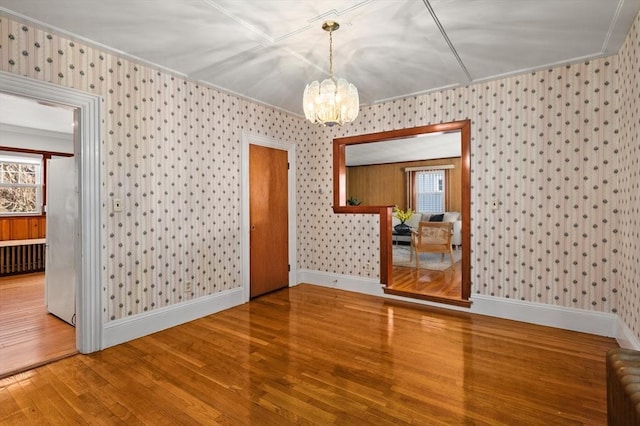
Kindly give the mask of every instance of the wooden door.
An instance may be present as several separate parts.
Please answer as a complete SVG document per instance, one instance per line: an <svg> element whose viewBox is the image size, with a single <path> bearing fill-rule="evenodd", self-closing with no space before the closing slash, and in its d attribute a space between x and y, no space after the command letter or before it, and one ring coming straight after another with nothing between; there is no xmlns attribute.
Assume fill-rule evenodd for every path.
<svg viewBox="0 0 640 426"><path fill-rule="evenodd" d="M249 159L250 213L250 294L251 298L288 286L289 267L288 258L288 155L286 151L250 144Z"/></svg>

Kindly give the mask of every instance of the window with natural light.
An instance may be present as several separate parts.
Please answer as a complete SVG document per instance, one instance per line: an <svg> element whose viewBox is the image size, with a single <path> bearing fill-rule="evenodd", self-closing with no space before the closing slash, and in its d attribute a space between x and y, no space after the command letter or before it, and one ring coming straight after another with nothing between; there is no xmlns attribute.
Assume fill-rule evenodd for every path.
<svg viewBox="0 0 640 426"><path fill-rule="evenodd" d="M40 215L42 211L43 197L42 156L35 156L0 153L0 216L36 215Z"/></svg>
<svg viewBox="0 0 640 426"><path fill-rule="evenodd" d="M416 210L420 212L431 213L445 212L445 170L435 170L433 171L425 171L417 172L415 176L416 202Z"/></svg>

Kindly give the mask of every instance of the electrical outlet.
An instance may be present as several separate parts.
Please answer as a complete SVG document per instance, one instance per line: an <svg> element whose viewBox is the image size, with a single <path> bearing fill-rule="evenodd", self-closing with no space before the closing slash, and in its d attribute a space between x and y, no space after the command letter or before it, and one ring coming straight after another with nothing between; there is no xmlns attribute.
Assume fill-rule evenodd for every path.
<svg viewBox="0 0 640 426"><path fill-rule="evenodd" d="M184 285L185 292L192 292L193 290L192 282L191 281L187 281L186 283L185 281L185 287Z"/></svg>
<svg viewBox="0 0 640 426"><path fill-rule="evenodd" d="M115 213L122 212L122 203L120 199L113 199L112 202L112 211Z"/></svg>

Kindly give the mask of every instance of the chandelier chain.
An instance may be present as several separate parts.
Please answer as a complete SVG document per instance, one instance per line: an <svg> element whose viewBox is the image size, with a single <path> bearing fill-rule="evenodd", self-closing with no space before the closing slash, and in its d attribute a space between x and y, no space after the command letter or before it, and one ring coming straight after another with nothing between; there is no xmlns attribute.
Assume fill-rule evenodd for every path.
<svg viewBox="0 0 640 426"><path fill-rule="evenodd" d="M330 53L329 51L330 67L330 77L333 81L333 62L332 43L332 31L333 33L332 29L329 33L330 40L329 47Z"/></svg>

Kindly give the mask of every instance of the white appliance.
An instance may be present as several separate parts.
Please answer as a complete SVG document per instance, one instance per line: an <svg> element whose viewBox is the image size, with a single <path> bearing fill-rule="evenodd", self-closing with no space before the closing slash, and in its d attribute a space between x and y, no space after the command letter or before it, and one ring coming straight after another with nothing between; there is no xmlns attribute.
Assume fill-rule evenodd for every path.
<svg viewBox="0 0 640 426"><path fill-rule="evenodd" d="M68 323L75 326L76 302L76 291L75 248L78 213L78 191L75 173L75 159L71 157L62 158L58 157L47 161L47 180L46 191L47 195L46 244L45 287L45 301L49 312Z"/></svg>

